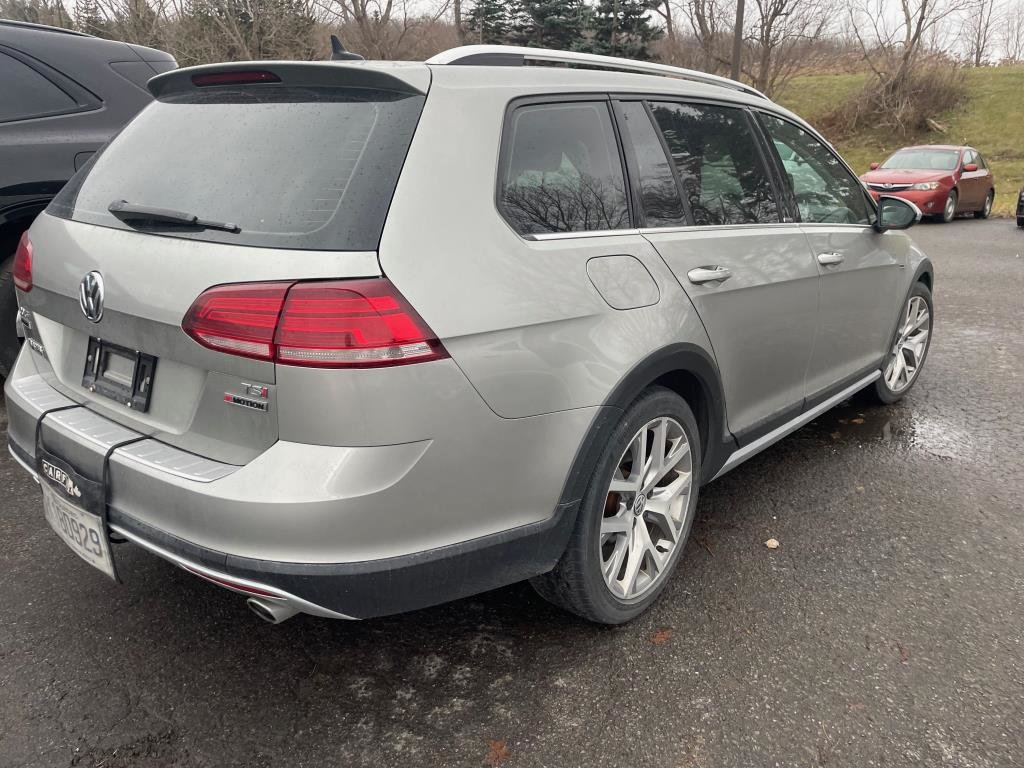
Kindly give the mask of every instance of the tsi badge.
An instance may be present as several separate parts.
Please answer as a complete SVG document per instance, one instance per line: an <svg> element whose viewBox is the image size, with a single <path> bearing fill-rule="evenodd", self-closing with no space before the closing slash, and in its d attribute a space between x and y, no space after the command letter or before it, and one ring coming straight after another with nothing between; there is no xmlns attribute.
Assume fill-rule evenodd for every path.
<svg viewBox="0 0 1024 768"><path fill-rule="evenodd" d="M51 464L44 459L42 462L42 469L46 477L63 487L68 496L78 498L82 496L81 491L69 475L63 470Z"/></svg>
<svg viewBox="0 0 1024 768"><path fill-rule="evenodd" d="M224 400L226 403L264 412L269 410L269 392L268 387L260 384L253 384L242 382L240 386L244 394L238 394L227 392L224 393Z"/></svg>

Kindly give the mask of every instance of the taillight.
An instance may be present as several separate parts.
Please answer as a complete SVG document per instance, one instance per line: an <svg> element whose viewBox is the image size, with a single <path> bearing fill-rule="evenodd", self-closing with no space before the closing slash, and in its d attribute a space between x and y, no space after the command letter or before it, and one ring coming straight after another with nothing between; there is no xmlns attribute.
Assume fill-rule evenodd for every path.
<svg viewBox="0 0 1024 768"><path fill-rule="evenodd" d="M16 287L23 292L30 292L33 286L32 267L33 247L27 231L22 234L16 250L13 266L13 280Z"/></svg>
<svg viewBox="0 0 1024 768"><path fill-rule="evenodd" d="M447 357L444 348L427 325L386 278L375 279L227 285L209 289L196 300L183 321L182 329L204 346L224 352L299 366L330 367L376 367L420 362Z"/></svg>
<svg viewBox="0 0 1024 768"><path fill-rule="evenodd" d="M182 323L183 330L204 346L232 354L266 360L274 360L273 340L278 318L291 283L253 283L247 284L218 286L208 290L199 296L190 308Z"/></svg>

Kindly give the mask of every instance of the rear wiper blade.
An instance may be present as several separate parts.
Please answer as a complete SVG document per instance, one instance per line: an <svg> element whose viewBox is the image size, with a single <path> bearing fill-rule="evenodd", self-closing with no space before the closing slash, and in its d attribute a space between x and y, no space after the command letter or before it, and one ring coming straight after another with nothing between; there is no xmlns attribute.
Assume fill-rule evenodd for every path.
<svg viewBox="0 0 1024 768"><path fill-rule="evenodd" d="M143 221L180 226L188 226L206 229L215 229L238 234L241 230L237 225L232 223L204 220L193 214L174 210L142 205L132 204L125 200L116 200L109 204L108 211L115 216L125 221Z"/></svg>

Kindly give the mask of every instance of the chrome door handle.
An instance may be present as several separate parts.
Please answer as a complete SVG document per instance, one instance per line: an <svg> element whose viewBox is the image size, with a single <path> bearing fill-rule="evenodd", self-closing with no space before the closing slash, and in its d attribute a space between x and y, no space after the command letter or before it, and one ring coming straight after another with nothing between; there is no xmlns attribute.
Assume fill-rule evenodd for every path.
<svg viewBox="0 0 1024 768"><path fill-rule="evenodd" d="M818 263L824 266L836 265L842 263L845 257L839 253L831 252L833 253L822 253L818 254L817 259Z"/></svg>
<svg viewBox="0 0 1024 768"><path fill-rule="evenodd" d="M728 279L732 276L731 270L726 267L720 266L702 267L693 269L687 272L687 276L690 282L696 284L701 284L709 282L716 282L720 283Z"/></svg>

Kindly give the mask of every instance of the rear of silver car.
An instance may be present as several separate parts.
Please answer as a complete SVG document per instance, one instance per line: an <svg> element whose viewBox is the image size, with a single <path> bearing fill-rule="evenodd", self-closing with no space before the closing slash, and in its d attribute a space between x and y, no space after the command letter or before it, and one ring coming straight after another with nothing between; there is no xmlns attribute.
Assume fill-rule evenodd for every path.
<svg viewBox="0 0 1024 768"><path fill-rule="evenodd" d="M72 181L22 243L19 299L26 344L6 386L11 453L41 480L50 525L83 558L116 579L117 549L106 542L125 538L213 582L251 597L256 612L275 622L297 611L333 617L366 617L419 608L532 576L553 566L567 538L577 494L564 489L567 473L595 409L582 408L519 419L501 418L485 403L433 332L381 270L377 251L387 211L429 89L430 69L421 65L268 64L257 69L226 65L168 73L150 84L158 100ZM515 462L495 461L494 446Z"/></svg>

